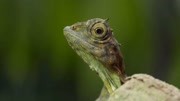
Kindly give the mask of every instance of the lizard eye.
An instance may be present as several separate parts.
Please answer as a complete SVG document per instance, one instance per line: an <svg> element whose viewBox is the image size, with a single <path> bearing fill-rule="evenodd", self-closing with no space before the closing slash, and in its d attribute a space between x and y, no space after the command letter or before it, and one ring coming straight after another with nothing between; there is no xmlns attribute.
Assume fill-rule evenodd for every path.
<svg viewBox="0 0 180 101"><path fill-rule="evenodd" d="M104 30L102 27L97 28L95 30L96 34L100 34L99 35L103 34Z"/></svg>
<svg viewBox="0 0 180 101"><path fill-rule="evenodd" d="M95 29L96 34L100 34L98 35L103 34L104 31L103 28L100 27Z"/></svg>
<svg viewBox="0 0 180 101"><path fill-rule="evenodd" d="M93 25L91 29L92 36L93 35L96 37L101 38L105 36L106 36L107 30L107 28L105 24L101 23L97 23Z"/></svg>

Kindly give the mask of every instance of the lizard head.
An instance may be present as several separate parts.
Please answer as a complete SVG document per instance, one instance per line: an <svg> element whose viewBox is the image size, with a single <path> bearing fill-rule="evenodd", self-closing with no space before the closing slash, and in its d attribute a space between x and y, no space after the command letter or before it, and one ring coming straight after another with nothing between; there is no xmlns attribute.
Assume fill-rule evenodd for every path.
<svg viewBox="0 0 180 101"><path fill-rule="evenodd" d="M122 54L121 55L119 44L114 37L113 34L112 30L109 25L107 19L106 20L98 18L93 18L95 19L91 19L85 22L79 22L72 25L64 28L64 34L69 44L77 53L77 54L81 56L85 62L89 64L92 70L93 69L94 70L99 74L99 67L101 67L105 68L109 71L113 73L115 73L119 75L121 80L123 81L124 72L124 68ZM98 68L94 68L94 67L98 67Z"/></svg>

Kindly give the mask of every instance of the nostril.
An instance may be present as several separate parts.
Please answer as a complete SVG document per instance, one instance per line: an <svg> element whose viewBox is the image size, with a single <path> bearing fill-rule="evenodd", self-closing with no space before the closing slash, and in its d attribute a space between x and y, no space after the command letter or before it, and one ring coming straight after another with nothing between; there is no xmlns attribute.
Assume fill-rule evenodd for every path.
<svg viewBox="0 0 180 101"><path fill-rule="evenodd" d="M73 24L71 27L72 30L76 30L76 28Z"/></svg>

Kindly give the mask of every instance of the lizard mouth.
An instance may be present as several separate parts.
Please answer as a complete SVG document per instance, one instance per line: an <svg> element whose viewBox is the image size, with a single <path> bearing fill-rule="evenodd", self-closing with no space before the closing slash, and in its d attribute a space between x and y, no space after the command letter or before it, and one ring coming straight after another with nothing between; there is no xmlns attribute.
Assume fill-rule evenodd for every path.
<svg viewBox="0 0 180 101"><path fill-rule="evenodd" d="M81 32L77 32L72 29L72 26L66 26L64 29L64 34L66 38L67 39L69 44L71 47L80 51L81 49L86 50L89 48L93 48L96 47L91 44L86 41L88 40L83 39L83 38L80 33Z"/></svg>
<svg viewBox="0 0 180 101"><path fill-rule="evenodd" d="M77 32L74 31L71 26L66 26L64 29L64 34L66 38L68 41L69 42L73 42L81 44L80 43L76 41L86 42L84 41L83 41L77 33Z"/></svg>

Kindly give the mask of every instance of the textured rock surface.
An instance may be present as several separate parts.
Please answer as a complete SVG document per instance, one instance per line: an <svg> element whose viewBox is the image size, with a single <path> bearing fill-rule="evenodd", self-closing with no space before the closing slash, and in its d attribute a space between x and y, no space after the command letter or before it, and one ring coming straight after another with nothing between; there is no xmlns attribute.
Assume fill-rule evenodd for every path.
<svg viewBox="0 0 180 101"><path fill-rule="evenodd" d="M156 79L149 75L143 74L136 74L132 76L131 76L127 82L123 85L120 87L107 98L107 101L180 101L180 90L177 88L171 85L157 79Z"/></svg>

